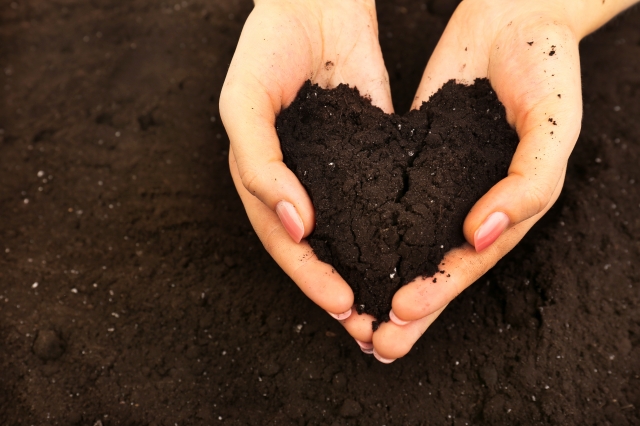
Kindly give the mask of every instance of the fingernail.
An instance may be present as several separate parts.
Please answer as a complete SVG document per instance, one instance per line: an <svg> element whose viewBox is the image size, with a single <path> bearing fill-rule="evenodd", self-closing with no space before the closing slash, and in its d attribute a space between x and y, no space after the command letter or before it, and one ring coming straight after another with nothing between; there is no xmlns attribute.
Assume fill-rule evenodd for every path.
<svg viewBox="0 0 640 426"><path fill-rule="evenodd" d="M389 313L389 317L391 321L392 322L397 325L402 326L403 326L411 322L412 321L405 321L398 318L393 311L392 309Z"/></svg>
<svg viewBox="0 0 640 426"><path fill-rule="evenodd" d="M379 355L375 349L372 350L374 351L372 351L375 358L379 361L385 364L389 364L395 361L395 359L391 359L385 358Z"/></svg>
<svg viewBox="0 0 640 426"><path fill-rule="evenodd" d="M363 352L367 354L372 354L373 352L373 344L360 341L356 339L354 339L356 342L360 347L362 351Z"/></svg>
<svg viewBox="0 0 640 426"><path fill-rule="evenodd" d="M509 225L509 218L505 213L499 212L494 212L485 219L485 220L476 231L474 235L474 244L476 252L480 252L492 244L506 229Z"/></svg>
<svg viewBox="0 0 640 426"><path fill-rule="evenodd" d="M297 243L301 242L304 232L304 225L301 218L293 205L289 202L282 200L276 206L276 212L283 225L293 240Z"/></svg>
<svg viewBox="0 0 640 426"><path fill-rule="evenodd" d="M332 317L339 321L347 319L351 314L352 313L352 309L349 309L349 310L343 313L339 314L334 314L330 312L328 312Z"/></svg>

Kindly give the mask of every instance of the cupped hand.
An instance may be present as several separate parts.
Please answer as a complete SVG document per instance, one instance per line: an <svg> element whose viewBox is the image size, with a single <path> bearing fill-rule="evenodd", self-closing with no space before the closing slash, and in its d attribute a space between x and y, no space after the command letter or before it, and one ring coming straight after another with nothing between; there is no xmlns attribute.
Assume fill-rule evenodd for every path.
<svg viewBox="0 0 640 426"><path fill-rule="evenodd" d="M301 86L308 79L328 89L343 83L357 87L362 95L369 96L373 103L388 113L393 111L387 73L379 45L374 0L259 0L246 22L220 96L220 114L231 143L229 158L232 177L252 225L267 251L309 298L341 322L366 352L372 352L371 316L351 315L354 296L350 287L331 266L318 260L304 238L312 231L315 222L313 206L304 188L292 172L284 164L275 125L276 115L292 102Z"/></svg>
<svg viewBox="0 0 640 426"><path fill-rule="evenodd" d="M451 78L470 85L476 78L487 78L506 109L508 122L517 130L520 140L507 175L476 203L466 218L463 229L467 244L446 254L444 260L447 276L419 278L400 289L393 298L390 322L381 325L373 337L374 353L380 361L389 362L406 354L452 299L479 278L518 243L529 230L550 208L559 196L563 184L568 158L581 131L582 103L578 44L584 30L572 21L568 3L552 1L466 0L455 11L425 70L412 108L417 108Z"/></svg>

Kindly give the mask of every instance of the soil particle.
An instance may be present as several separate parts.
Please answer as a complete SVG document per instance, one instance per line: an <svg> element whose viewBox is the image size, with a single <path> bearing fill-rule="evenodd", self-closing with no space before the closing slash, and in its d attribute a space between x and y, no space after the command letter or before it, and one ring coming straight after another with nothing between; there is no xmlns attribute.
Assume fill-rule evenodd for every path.
<svg viewBox="0 0 640 426"><path fill-rule="evenodd" d="M65 351L66 344L58 335L55 331L46 329L38 332L38 333L33 345L33 351L42 361L53 361L59 359Z"/></svg>
<svg viewBox="0 0 640 426"><path fill-rule="evenodd" d="M499 394L494 396L485 402L483 410L483 417L487 424L499 424L503 418L504 414L507 410L505 407L505 399L503 395Z"/></svg>
<svg viewBox="0 0 640 426"><path fill-rule="evenodd" d="M492 387L496 385L498 378L498 374L495 366L491 365L485 365L480 369L479 373L482 380L487 387Z"/></svg>
<svg viewBox="0 0 640 426"><path fill-rule="evenodd" d="M504 110L487 79L478 79L472 86L466 86L450 81L418 109L404 115L386 114L345 84L333 90L326 90L306 82L293 103L278 116L277 125L285 162L307 189L316 210L316 226L308 241L321 261L332 264L354 290L356 304L365 306L358 313L367 312L383 322L390 309L392 296L399 287L420 276L427 277L437 272L444 253L463 244L462 223L473 204L507 173L507 169L518 142L518 137L506 122Z"/></svg>
<svg viewBox="0 0 640 426"><path fill-rule="evenodd" d="M342 389L346 388L347 384L347 379L344 373L340 372L333 376L332 381L333 386L337 389Z"/></svg>
<svg viewBox="0 0 640 426"><path fill-rule="evenodd" d="M362 412L362 406L356 401L352 399L346 399L342 405L340 409L340 415L346 418L355 417L359 416Z"/></svg>
<svg viewBox="0 0 640 426"><path fill-rule="evenodd" d="M280 370L281 367L277 363L270 361L264 364L260 369L260 374L261 374L268 377L276 375Z"/></svg>

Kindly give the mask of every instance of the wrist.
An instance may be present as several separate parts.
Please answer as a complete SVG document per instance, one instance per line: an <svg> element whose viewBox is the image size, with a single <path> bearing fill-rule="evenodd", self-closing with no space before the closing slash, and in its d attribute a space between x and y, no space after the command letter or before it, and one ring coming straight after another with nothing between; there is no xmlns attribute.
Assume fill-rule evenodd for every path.
<svg viewBox="0 0 640 426"><path fill-rule="evenodd" d="M578 0L566 0L568 1L553 2L559 7L564 9L564 12L570 26L579 40L598 29L612 19L617 15L638 2L638 0L608 0L604 1Z"/></svg>
<svg viewBox="0 0 640 426"><path fill-rule="evenodd" d="M544 21L569 28L578 41L599 28L614 17L629 7L639 2L640 0L608 0L604 1L592 0L539 0L535 1L527 0L465 0L460 5L458 9L462 8L472 12L470 16L482 14L495 17L502 27L508 26L513 20L518 18L531 22L543 17Z"/></svg>
<svg viewBox="0 0 640 426"><path fill-rule="evenodd" d="M331 0L254 0L254 5L265 3L281 3L308 4L312 4L320 6L324 4L331 3ZM375 0L348 0L359 5L364 6L371 9L375 9Z"/></svg>

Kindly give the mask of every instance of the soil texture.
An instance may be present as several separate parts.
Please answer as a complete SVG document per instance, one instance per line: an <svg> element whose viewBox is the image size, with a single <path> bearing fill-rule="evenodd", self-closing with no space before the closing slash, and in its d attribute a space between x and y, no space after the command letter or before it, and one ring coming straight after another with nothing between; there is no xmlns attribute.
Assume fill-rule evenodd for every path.
<svg viewBox="0 0 640 426"><path fill-rule="evenodd" d="M285 162L307 189L316 211L316 227L308 240L319 259L334 266L353 289L358 312L371 314L380 321L387 321L393 295L398 288L419 276L426 277L446 273L446 267L441 262L446 252L463 244L462 224L469 210L497 181L505 177L518 141L517 133L508 126L505 110L485 78L469 86L448 82L418 109L403 116L386 114L345 84L329 91L307 82L291 105L278 116L277 125Z"/></svg>
<svg viewBox="0 0 640 426"><path fill-rule="evenodd" d="M249 0L194 0L163 2L147 0L9 0L0 2L0 332L0 424L85 426L288 425L320 426L375 425L640 425L640 31L640 10L636 7L581 42L584 106L583 130L568 166L565 187L557 204L516 248L491 271L452 302L406 357L387 366L364 354L338 323L306 298L267 254L250 226L228 173L228 141L218 115L218 96L244 22L253 5ZM380 38L397 111L407 111L428 59L456 3L445 0L378 0Z"/></svg>

